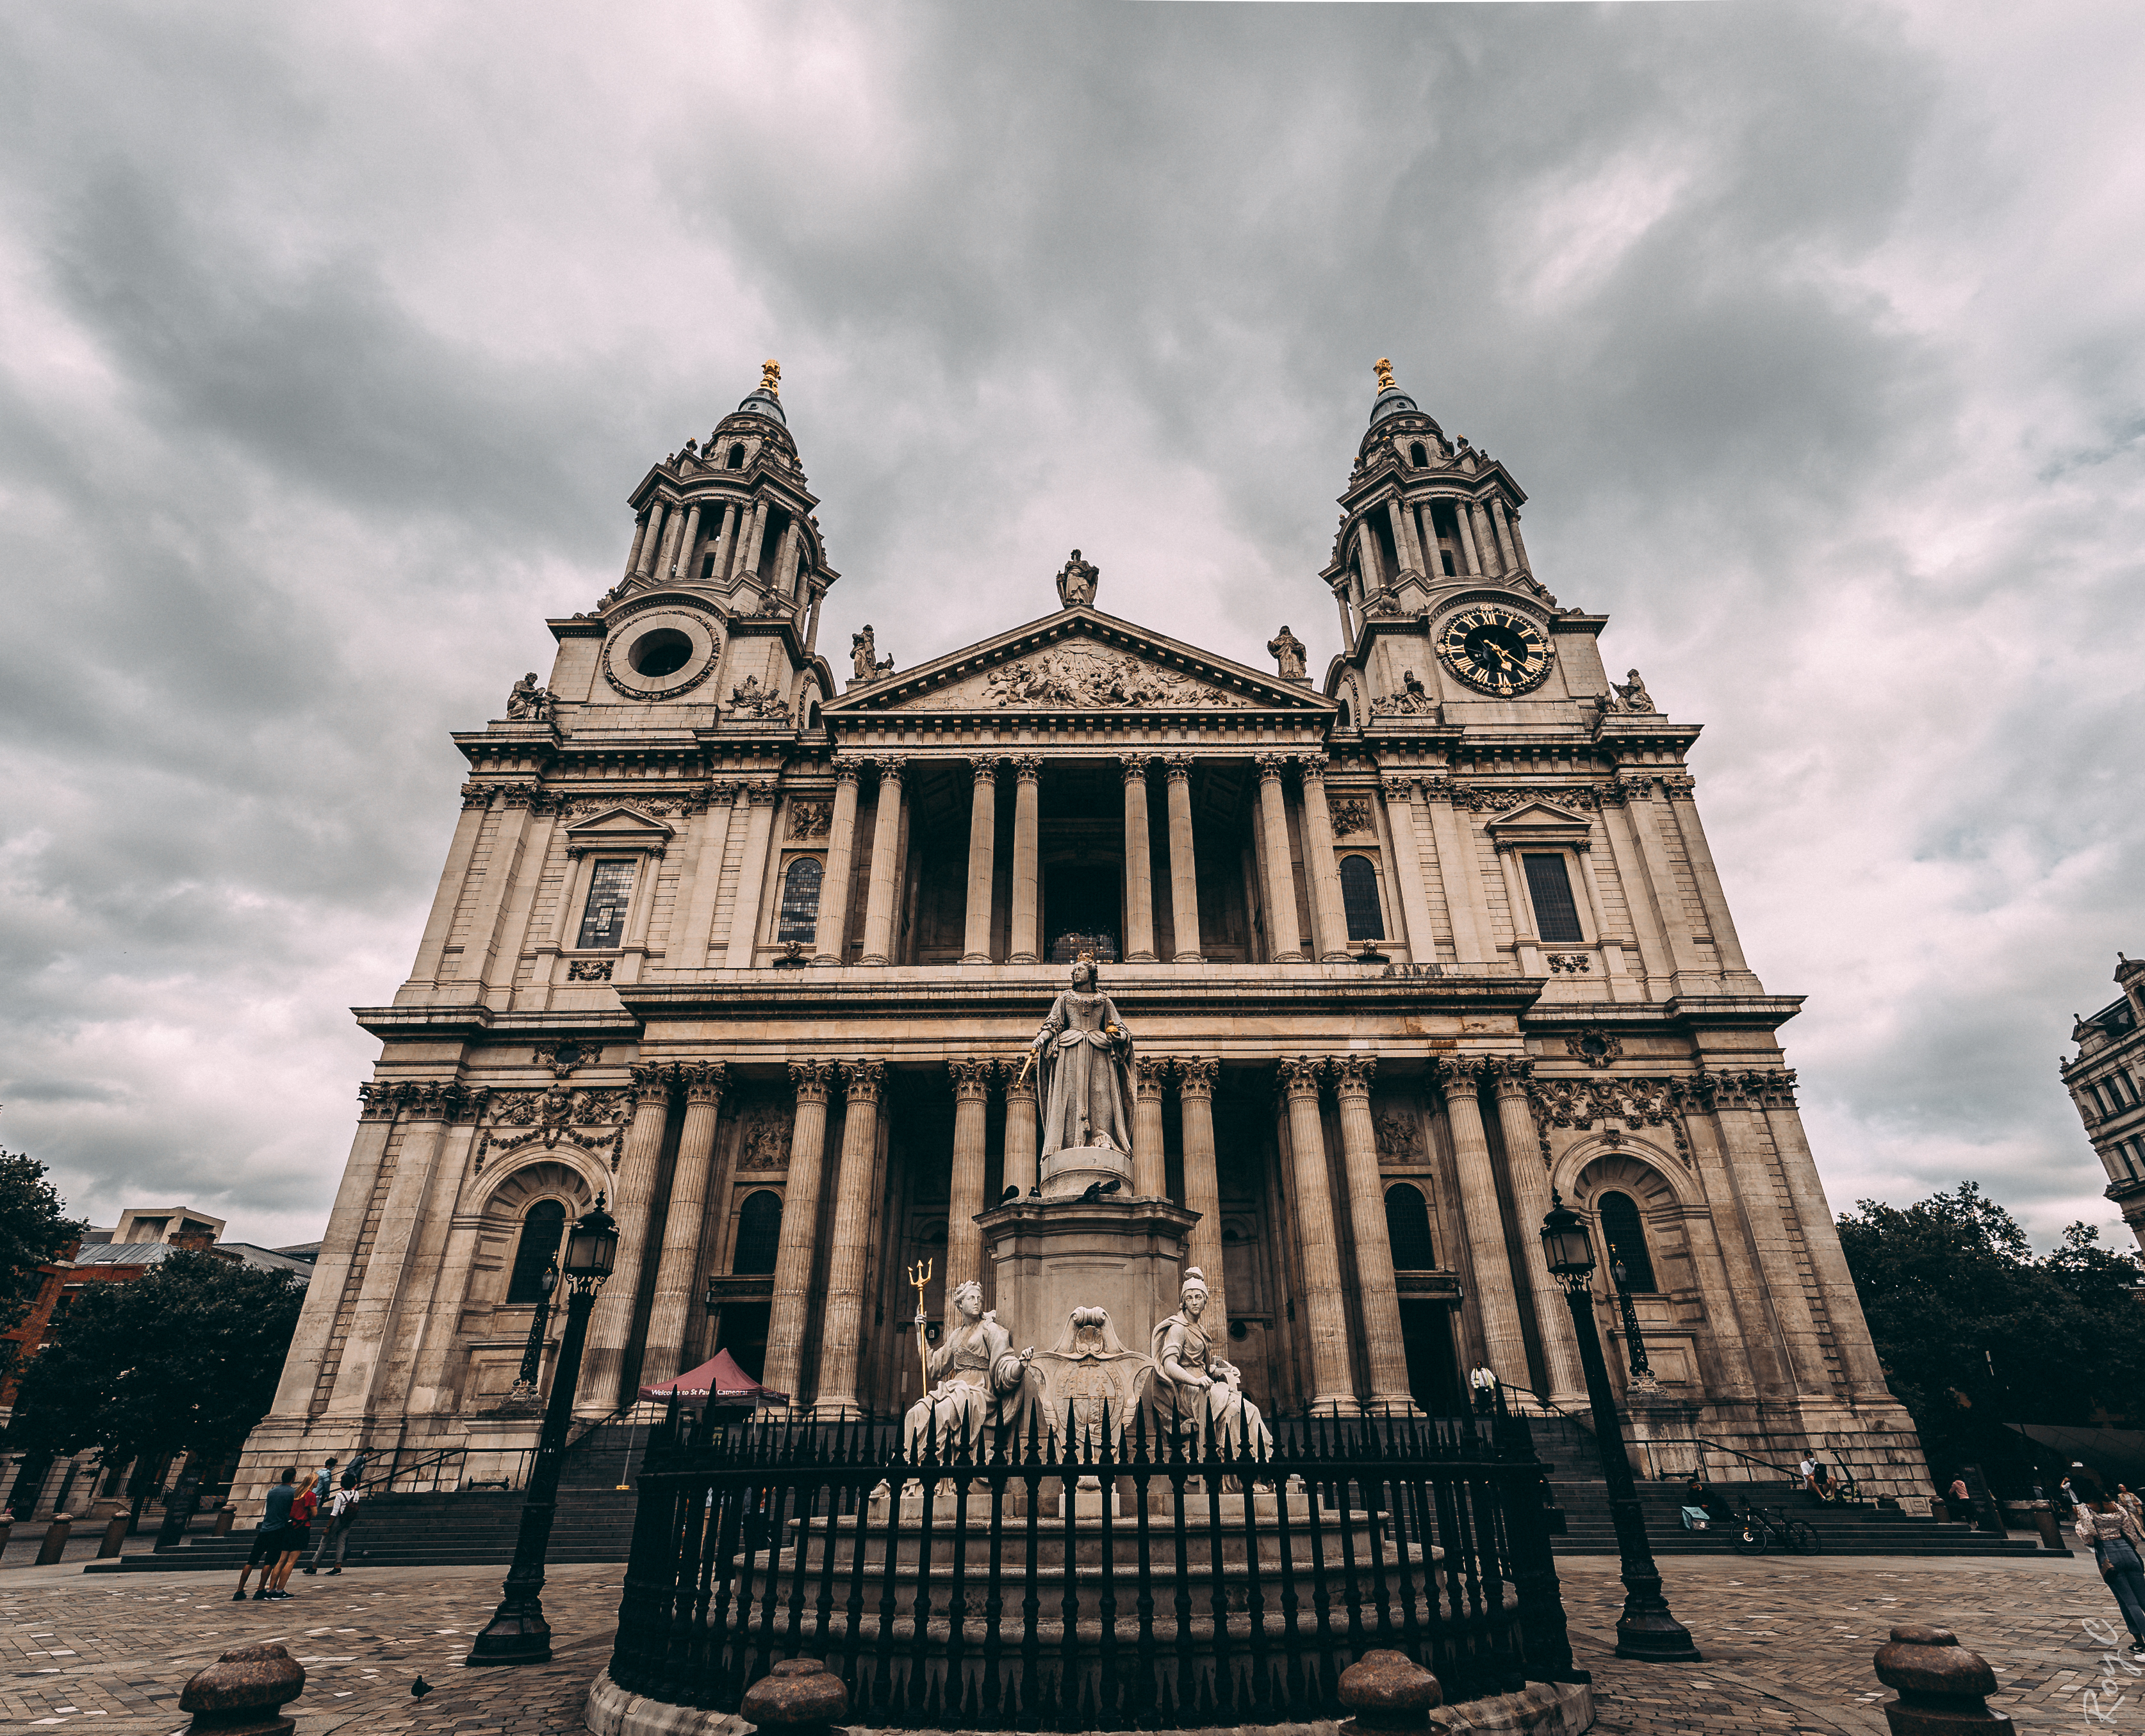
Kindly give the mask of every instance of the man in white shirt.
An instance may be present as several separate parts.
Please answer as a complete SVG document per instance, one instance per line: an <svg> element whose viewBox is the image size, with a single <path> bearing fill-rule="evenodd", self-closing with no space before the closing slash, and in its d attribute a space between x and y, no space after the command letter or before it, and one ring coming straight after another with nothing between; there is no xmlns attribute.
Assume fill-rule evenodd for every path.
<svg viewBox="0 0 2145 1736"><path fill-rule="evenodd" d="M331 1499L326 1522L322 1527L312 1561L304 1569L308 1575L316 1573L331 1542L335 1545L335 1564L326 1570L331 1576L341 1573L348 1534L357 1516L360 1504L363 1497L361 1490L352 1485L337 1489Z"/></svg>

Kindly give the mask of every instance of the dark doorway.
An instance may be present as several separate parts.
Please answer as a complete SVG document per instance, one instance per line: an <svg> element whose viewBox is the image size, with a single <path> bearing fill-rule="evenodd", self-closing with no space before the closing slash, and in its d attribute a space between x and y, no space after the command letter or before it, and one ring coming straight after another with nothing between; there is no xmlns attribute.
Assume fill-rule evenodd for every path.
<svg viewBox="0 0 2145 1736"><path fill-rule="evenodd" d="M1047 956L1051 963L1069 963L1083 953L1092 953L1100 963L1115 963L1122 957L1122 864L1117 861L1085 859L1053 861L1047 865L1044 889L1044 938Z"/></svg>
<svg viewBox="0 0 2145 1736"><path fill-rule="evenodd" d="M1402 1300L1400 1304L1404 1345L1411 1396L1424 1410L1437 1415L1454 1415L1464 1408L1451 1328L1449 1305L1437 1301Z"/></svg>
<svg viewBox="0 0 2145 1736"><path fill-rule="evenodd" d="M757 1381L763 1376L771 1304L734 1302L724 1305L720 1316L716 1349L727 1350L743 1370Z"/></svg>

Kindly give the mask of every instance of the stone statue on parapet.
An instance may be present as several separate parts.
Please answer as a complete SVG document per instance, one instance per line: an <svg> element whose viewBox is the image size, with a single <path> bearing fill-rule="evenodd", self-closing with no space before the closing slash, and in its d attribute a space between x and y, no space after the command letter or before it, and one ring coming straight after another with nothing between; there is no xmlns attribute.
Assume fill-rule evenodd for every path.
<svg viewBox="0 0 2145 1736"><path fill-rule="evenodd" d="M905 1415L903 1432L903 1454L918 1459L928 1445L941 1459L966 1455L979 1459L1018 1448L1034 1418L1039 1433L1043 1429L1041 1381L1029 1365L1034 1348L1014 1351L1010 1335L983 1306L983 1287L972 1278L954 1286L948 1299L956 1320L926 1360L925 1378L933 1383Z"/></svg>
<svg viewBox="0 0 2145 1736"><path fill-rule="evenodd" d="M1306 660L1306 645L1293 634L1289 626L1284 623L1275 638L1268 641L1267 649L1277 659L1279 675L1283 679L1296 683L1307 680Z"/></svg>
<svg viewBox="0 0 2145 1736"><path fill-rule="evenodd" d="M1272 1436L1257 1406L1243 1396L1240 1370L1215 1352L1202 1321L1211 1293L1201 1268L1187 1267L1182 1284L1180 1311L1157 1322L1150 1338L1151 1370L1140 1398L1143 1422L1162 1452L1167 1453L1172 1442L1182 1441L1187 1451L1200 1455L1213 1449L1234 1455L1247 1446L1261 1456L1272 1450Z"/></svg>
<svg viewBox="0 0 2145 1736"><path fill-rule="evenodd" d="M852 635L852 653L854 683L865 683L881 679L893 672L893 660L890 658L877 660L874 630L871 624L866 624L860 632Z"/></svg>
<svg viewBox="0 0 2145 1736"><path fill-rule="evenodd" d="M1658 709L1648 693L1638 670L1635 668L1628 670L1628 681L1625 684L1613 684L1620 702L1616 709L1634 713L1655 713Z"/></svg>
<svg viewBox="0 0 2145 1736"><path fill-rule="evenodd" d="M528 673L513 685L507 704L506 719L510 721L542 721L547 715L552 697L539 682L536 673Z"/></svg>
<svg viewBox="0 0 2145 1736"><path fill-rule="evenodd" d="M1038 1069L1038 1101L1042 1121L1041 1157L1062 1150L1107 1147L1128 1156L1132 1151L1130 1105L1133 1096L1130 1072L1132 1040L1112 1002L1099 988L1099 971L1092 958L1082 958L1072 968L1071 986L1060 993L1031 1046Z"/></svg>
<svg viewBox="0 0 2145 1736"><path fill-rule="evenodd" d="M1082 559L1081 550L1076 548L1057 576L1056 583L1063 606L1068 609L1092 606L1095 599L1099 575L1097 568Z"/></svg>

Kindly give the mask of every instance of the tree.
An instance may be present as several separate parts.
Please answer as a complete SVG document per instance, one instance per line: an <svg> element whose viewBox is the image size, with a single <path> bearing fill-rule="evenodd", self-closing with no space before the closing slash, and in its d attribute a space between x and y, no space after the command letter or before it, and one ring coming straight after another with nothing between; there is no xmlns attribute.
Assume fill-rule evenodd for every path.
<svg viewBox="0 0 2145 1736"><path fill-rule="evenodd" d="M1866 1199L1838 1221L1842 1245L1892 1390L1913 1416L1939 1483L1960 1464L1980 1462L1996 1480L2026 1481L2033 1450L2005 1421L2085 1425L2128 1410L2145 1374L2145 1314L2139 1303L2145 1261L2097 1246L2098 1231L2080 1222L2068 1228L2058 1251L2038 1259L2021 1225L1971 1181L1900 1209Z"/></svg>
<svg viewBox="0 0 2145 1736"><path fill-rule="evenodd" d="M38 1266L60 1256L82 1234L86 1226L66 1217L57 1191L45 1180L46 1166L27 1155L0 1151L0 1331L19 1325L35 1298L41 1281Z"/></svg>
<svg viewBox="0 0 2145 1736"><path fill-rule="evenodd" d="M304 1291L292 1274L238 1266L207 1252L174 1252L138 1281L85 1286L22 1375L7 1445L32 1454L65 1454L93 1448L107 1467L137 1459L151 1465L187 1451L212 1458L235 1450L269 1407L298 1316Z"/></svg>

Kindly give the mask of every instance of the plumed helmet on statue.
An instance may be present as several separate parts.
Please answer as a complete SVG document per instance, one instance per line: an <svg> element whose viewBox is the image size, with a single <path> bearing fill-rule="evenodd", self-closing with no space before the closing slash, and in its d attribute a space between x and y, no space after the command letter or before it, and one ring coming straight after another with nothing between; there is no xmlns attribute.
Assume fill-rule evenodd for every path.
<svg viewBox="0 0 2145 1736"><path fill-rule="evenodd" d="M1195 1291L1204 1297L1211 1295L1210 1288L1201 1269L1193 1266L1185 1270L1181 1286L1181 1296L1187 1296Z"/></svg>

